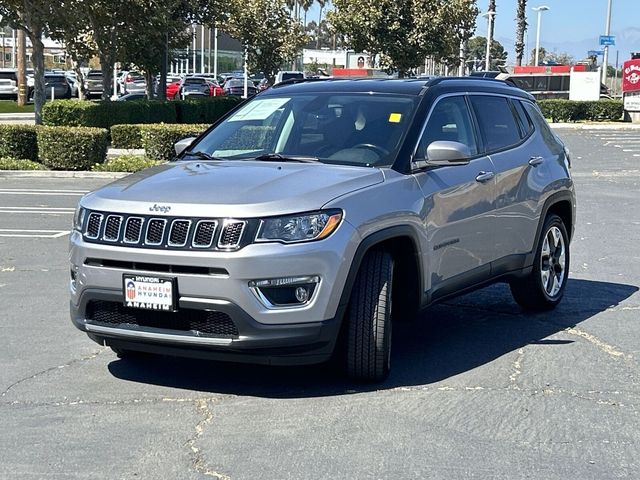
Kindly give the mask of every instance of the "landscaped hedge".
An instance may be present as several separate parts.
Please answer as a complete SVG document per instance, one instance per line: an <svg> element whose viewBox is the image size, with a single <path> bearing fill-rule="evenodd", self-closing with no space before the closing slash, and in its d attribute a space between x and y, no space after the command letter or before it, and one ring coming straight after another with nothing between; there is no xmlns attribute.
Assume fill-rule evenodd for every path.
<svg viewBox="0 0 640 480"><path fill-rule="evenodd" d="M140 155L128 155L122 155L116 158L110 159L103 163L95 164L91 169L92 171L109 172L136 172L152 166L162 163Z"/></svg>
<svg viewBox="0 0 640 480"><path fill-rule="evenodd" d="M69 170L89 170L94 164L104 162L107 151L109 133L106 129L83 127L52 127L45 126L37 128L38 149L41 162L47 167L52 169Z"/></svg>
<svg viewBox="0 0 640 480"><path fill-rule="evenodd" d="M204 99L177 101L170 102L175 106L177 123L193 124L196 123L206 123L211 124L215 122L229 111L237 106L244 101L241 97L235 96L221 96L208 99Z"/></svg>
<svg viewBox="0 0 640 480"><path fill-rule="evenodd" d="M176 101L149 101L115 102L106 101L96 102L69 100L58 100L46 102L43 108L43 124L53 126L81 126L107 128L119 124L179 123L213 123L243 101L238 97L230 97L223 96L207 99Z"/></svg>
<svg viewBox="0 0 640 480"><path fill-rule="evenodd" d="M120 124L118 125L113 125L110 129L111 141L111 145L113 148L126 149L138 149L142 148L142 130L143 124Z"/></svg>
<svg viewBox="0 0 640 480"><path fill-rule="evenodd" d="M11 157L0 157L0 170L47 170L44 166L38 162L26 159L22 159Z"/></svg>
<svg viewBox="0 0 640 480"><path fill-rule="evenodd" d="M18 159L25 159L34 161L38 161L38 153L36 129L33 125L0 125L0 157L8 157Z"/></svg>
<svg viewBox="0 0 640 480"><path fill-rule="evenodd" d="M51 126L78 126L108 128L115 124L138 123L156 123L165 122L172 123L176 121L176 109L168 102L146 101L124 102L112 102L108 101L94 102L71 100L58 100L45 103L43 107L43 124Z"/></svg>
<svg viewBox="0 0 640 480"><path fill-rule="evenodd" d="M181 139L188 137L196 137L208 128L209 124L159 124L157 125L145 125L141 127L142 141L142 145L148 158L159 161L170 161L175 155L174 144Z"/></svg>
<svg viewBox="0 0 640 480"><path fill-rule="evenodd" d="M544 116L555 122L597 121L612 121L621 120L623 115L623 102L615 100L583 101L559 100L539 100L538 104Z"/></svg>

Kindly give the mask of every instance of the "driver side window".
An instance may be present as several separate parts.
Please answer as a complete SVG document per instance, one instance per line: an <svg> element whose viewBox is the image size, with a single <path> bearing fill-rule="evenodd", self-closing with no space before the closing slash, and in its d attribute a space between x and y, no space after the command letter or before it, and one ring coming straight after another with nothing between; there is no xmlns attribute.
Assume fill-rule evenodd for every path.
<svg viewBox="0 0 640 480"><path fill-rule="evenodd" d="M428 147L432 142L441 140L458 142L468 146L472 156L477 154L478 150L469 111L467 105L463 96L455 96L441 99L433 108L430 115L422 138L418 146L417 157L421 159L426 157L426 152Z"/></svg>

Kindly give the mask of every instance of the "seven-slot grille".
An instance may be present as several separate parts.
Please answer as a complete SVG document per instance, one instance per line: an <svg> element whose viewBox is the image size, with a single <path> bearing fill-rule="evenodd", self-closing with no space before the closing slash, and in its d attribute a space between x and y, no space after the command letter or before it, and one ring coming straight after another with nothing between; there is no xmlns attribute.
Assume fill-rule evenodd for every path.
<svg viewBox="0 0 640 480"><path fill-rule="evenodd" d="M202 219L159 217L118 214L99 212L90 212L87 216L83 228L83 236L88 242L137 247L175 249L190 249L194 250L207 249L233 250L239 248L242 244L244 233L249 222L243 220L223 219Z"/></svg>

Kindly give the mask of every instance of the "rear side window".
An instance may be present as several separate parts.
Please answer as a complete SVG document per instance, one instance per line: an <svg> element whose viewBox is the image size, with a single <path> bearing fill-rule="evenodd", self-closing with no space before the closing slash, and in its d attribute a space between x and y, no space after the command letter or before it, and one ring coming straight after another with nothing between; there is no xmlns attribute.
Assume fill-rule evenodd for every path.
<svg viewBox="0 0 640 480"><path fill-rule="evenodd" d="M516 100L512 100L521 129L521 134L522 138L527 137L533 130L533 125L530 120L524 109L521 102Z"/></svg>
<svg viewBox="0 0 640 480"><path fill-rule="evenodd" d="M477 118L480 131L483 138L486 152L498 150L511 146L520 142L520 132L514 115L507 98L496 96L471 95L470 99Z"/></svg>

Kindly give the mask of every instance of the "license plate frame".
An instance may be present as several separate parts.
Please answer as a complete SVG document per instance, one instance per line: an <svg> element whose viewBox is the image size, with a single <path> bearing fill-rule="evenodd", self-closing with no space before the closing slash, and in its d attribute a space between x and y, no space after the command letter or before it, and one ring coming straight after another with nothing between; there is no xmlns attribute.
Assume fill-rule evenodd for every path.
<svg viewBox="0 0 640 480"><path fill-rule="evenodd" d="M177 279L173 277L150 275L123 274L122 280L123 292L123 305L130 308L145 310L149 310L161 312L173 312L177 311Z"/></svg>

